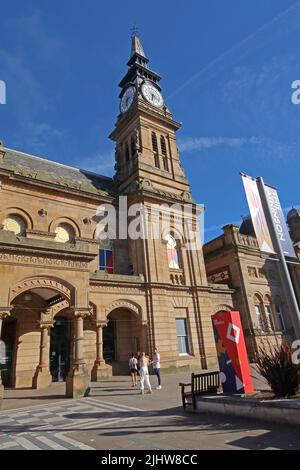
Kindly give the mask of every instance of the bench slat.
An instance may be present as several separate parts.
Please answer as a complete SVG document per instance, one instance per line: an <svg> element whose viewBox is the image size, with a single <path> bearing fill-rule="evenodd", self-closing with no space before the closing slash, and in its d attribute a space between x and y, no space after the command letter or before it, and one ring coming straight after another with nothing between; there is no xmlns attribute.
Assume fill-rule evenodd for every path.
<svg viewBox="0 0 300 470"><path fill-rule="evenodd" d="M218 371L214 371L216 372L212 372L197 374L191 373L191 383L187 384L180 382L183 407L185 410L187 403L188 405L191 401L195 410L196 406L196 396L211 393L218 393L220 386L220 376ZM192 388L189 392L185 389L188 387Z"/></svg>

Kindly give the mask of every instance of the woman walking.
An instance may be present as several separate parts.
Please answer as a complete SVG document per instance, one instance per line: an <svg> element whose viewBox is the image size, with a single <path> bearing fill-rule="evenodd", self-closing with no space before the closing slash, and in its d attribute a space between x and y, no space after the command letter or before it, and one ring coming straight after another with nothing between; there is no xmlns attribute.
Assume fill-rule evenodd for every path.
<svg viewBox="0 0 300 470"><path fill-rule="evenodd" d="M151 384L150 385L149 374L148 366L149 364L149 359L145 354L145 352L141 352L139 363L140 367L139 373L140 375L140 382L141 394L144 394L144 391L145 383L148 389L148 393L152 393Z"/></svg>
<svg viewBox="0 0 300 470"><path fill-rule="evenodd" d="M132 380L132 387L138 386L137 385L137 377L138 369L137 367L138 361L133 352L129 360L129 368Z"/></svg>

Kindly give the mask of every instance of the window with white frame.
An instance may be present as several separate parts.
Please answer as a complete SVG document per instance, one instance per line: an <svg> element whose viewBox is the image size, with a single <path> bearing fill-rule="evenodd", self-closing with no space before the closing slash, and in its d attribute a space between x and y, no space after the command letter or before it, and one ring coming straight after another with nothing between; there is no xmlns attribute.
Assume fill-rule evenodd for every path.
<svg viewBox="0 0 300 470"><path fill-rule="evenodd" d="M176 318L176 329L178 344L179 355L187 355L190 353L189 344L188 333L187 324L187 320L184 318Z"/></svg>

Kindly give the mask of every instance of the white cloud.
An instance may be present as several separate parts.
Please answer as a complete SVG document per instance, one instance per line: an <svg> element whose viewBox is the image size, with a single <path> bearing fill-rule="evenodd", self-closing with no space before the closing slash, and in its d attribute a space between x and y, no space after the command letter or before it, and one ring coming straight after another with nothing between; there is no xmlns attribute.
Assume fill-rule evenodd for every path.
<svg viewBox="0 0 300 470"><path fill-rule="evenodd" d="M246 56L276 39L282 38L293 31L299 29L299 20L300 2L296 1L295 3L288 7L264 24L237 43L218 56L188 79L168 96L168 100L172 98L195 82L199 85L215 76L220 76L222 70L233 66Z"/></svg>
<svg viewBox="0 0 300 470"><path fill-rule="evenodd" d="M262 138L258 137L220 137L201 137L197 138L193 137L187 137L180 139L178 143L181 151L193 151L195 150L200 151L214 147L221 146L226 146L234 148L238 148L244 145L259 145L263 143L266 143L267 139Z"/></svg>
<svg viewBox="0 0 300 470"><path fill-rule="evenodd" d="M81 156L76 160L72 162L77 166L82 166L84 161L84 170L95 172L95 173L107 176L112 176L114 172L114 163L115 165L114 152L112 151L103 154L99 153L86 157Z"/></svg>

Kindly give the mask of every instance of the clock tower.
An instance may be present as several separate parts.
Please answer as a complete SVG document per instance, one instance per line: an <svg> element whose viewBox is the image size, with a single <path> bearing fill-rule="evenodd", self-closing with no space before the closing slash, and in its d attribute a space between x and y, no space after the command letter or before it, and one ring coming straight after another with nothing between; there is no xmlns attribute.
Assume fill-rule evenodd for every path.
<svg viewBox="0 0 300 470"><path fill-rule="evenodd" d="M115 240L115 263L123 262L127 252L132 274L143 276L147 319L146 338L147 350L152 351L156 344L164 357L164 364L201 364L203 368L215 362L214 343L210 318L207 316L210 308L212 290L207 281L202 249L199 243L192 247L190 241L200 240L197 206L191 195L189 185L180 162L176 139L176 133L181 125L175 121L165 102L160 82L162 78L150 68L149 61L139 38L134 34L131 39L132 43L127 72L120 82L120 110L114 130L109 137L116 142L114 179L120 195L127 197L129 227L134 220L133 209L137 207L141 214L141 220L136 230L146 237L132 237L130 233L127 239ZM190 347L178 346L177 341L182 331L187 335L191 331ZM170 219L167 228L163 225L166 218ZM125 209L119 206L119 214ZM178 356L178 347L180 352L185 357Z"/></svg>
<svg viewBox="0 0 300 470"><path fill-rule="evenodd" d="M128 194L136 193L139 189L146 189L151 192L156 193L164 192L172 198L187 201L191 199L189 186L180 163L178 150L176 142L176 131L180 128L180 124L174 120L164 101L160 83L161 77L149 67L149 60L146 55L144 49L138 36L133 33L130 58L127 64L128 70L119 84L121 91L119 96L120 100L120 112L114 130L109 137L116 142L115 163L115 180L121 193Z"/></svg>

